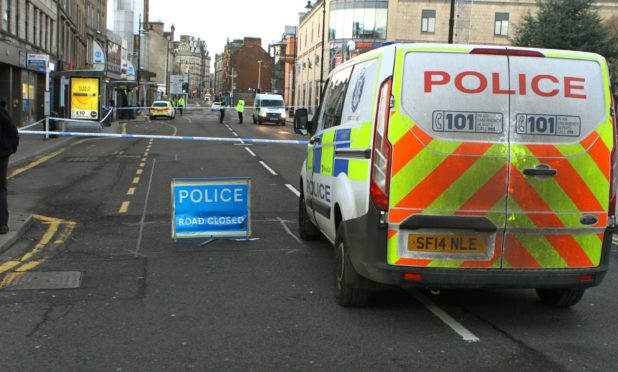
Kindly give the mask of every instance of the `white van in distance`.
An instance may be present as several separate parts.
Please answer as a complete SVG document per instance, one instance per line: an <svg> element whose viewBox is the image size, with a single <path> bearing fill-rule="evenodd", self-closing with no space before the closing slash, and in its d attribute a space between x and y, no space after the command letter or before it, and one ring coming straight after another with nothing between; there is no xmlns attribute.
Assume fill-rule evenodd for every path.
<svg viewBox="0 0 618 372"><path fill-rule="evenodd" d="M607 270L615 222L616 130L613 99L606 60L598 54L569 51L488 46L421 44L394 44L365 53L337 67L328 78L318 112L310 122L304 109L296 110L294 131L310 135L307 156L300 173L299 231L303 240L325 236L335 247L335 296L342 306L363 306L373 290L388 285L446 288L535 288L543 304L564 307L578 303L587 288L600 284Z"/></svg>
<svg viewBox="0 0 618 372"><path fill-rule="evenodd" d="M254 124L261 124L265 122L273 122L277 124L284 125L287 116L283 97L281 95L273 94L257 94L255 98L255 102L252 116Z"/></svg>

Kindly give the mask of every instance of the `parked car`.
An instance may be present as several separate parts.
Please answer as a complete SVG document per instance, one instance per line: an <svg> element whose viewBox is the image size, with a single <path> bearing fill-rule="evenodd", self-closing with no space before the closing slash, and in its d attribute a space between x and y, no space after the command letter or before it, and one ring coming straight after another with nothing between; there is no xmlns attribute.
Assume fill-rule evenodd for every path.
<svg viewBox="0 0 618 372"><path fill-rule="evenodd" d="M219 111L221 109L221 105L220 102L213 102L211 106L211 111Z"/></svg>
<svg viewBox="0 0 618 372"><path fill-rule="evenodd" d="M155 101L152 105L150 112L150 120L154 120L158 117L166 117L169 119L174 119L176 115L176 111L171 102L167 101Z"/></svg>

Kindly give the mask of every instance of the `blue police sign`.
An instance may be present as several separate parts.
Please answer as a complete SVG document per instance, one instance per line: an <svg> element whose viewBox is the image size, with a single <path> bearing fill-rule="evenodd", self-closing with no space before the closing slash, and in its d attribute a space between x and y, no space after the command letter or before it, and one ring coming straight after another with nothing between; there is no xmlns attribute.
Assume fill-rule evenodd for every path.
<svg viewBox="0 0 618 372"><path fill-rule="evenodd" d="M251 233L250 212L250 178L220 178L216 179L172 179L172 202L173 206L172 239L223 238L236 238L249 237Z"/></svg>

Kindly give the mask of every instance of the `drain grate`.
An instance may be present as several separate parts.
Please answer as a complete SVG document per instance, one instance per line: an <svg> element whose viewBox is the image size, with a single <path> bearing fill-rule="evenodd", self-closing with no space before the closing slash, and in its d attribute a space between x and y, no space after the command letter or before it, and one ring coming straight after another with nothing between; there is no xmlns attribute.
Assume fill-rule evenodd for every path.
<svg viewBox="0 0 618 372"><path fill-rule="evenodd" d="M73 289L81 287L83 273L79 271L66 271L64 272L15 272L6 274L0 283L0 289L7 290L33 290L56 289Z"/></svg>

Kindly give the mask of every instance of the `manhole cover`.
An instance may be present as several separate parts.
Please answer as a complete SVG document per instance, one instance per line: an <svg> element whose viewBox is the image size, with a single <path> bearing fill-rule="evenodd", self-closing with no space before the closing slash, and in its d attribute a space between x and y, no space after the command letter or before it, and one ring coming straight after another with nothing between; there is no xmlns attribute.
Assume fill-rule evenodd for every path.
<svg viewBox="0 0 618 372"><path fill-rule="evenodd" d="M67 271L65 272L17 272L6 274L0 284L0 289L9 290L32 290L55 289L74 289L80 287L83 273L79 271Z"/></svg>
<svg viewBox="0 0 618 372"><path fill-rule="evenodd" d="M65 162L95 162L99 160L99 157L67 157L69 158L65 158Z"/></svg>

